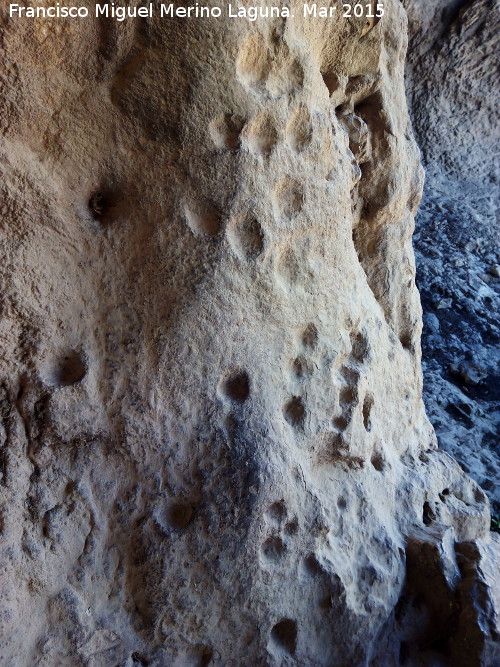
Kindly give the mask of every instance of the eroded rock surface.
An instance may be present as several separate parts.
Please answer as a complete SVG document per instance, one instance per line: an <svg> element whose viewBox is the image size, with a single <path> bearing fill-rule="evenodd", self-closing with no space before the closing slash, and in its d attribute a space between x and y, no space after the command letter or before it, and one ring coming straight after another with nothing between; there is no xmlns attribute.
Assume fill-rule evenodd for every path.
<svg viewBox="0 0 500 667"><path fill-rule="evenodd" d="M417 278L424 308L423 358L424 378L424 400L439 441L481 485L489 495L496 529L500 530L500 377L500 273L498 180L500 171L498 147L500 140L498 125L499 84L498 75L500 64L497 45L500 17L498 1L480 0L462 2L409 0L406 4L409 12L411 36L407 67L407 90L418 140L422 150L427 173L424 198L417 217L415 240L417 260Z"/></svg>
<svg viewBox="0 0 500 667"><path fill-rule="evenodd" d="M4 96L1 108L2 148L1 475L1 663L8 665L286 665L487 664L495 652L495 541L489 537L489 510L486 495L437 444L423 407L420 362L421 315L411 238L423 180L405 102L403 76L407 23L402 3L390 0L380 22L303 20L298 3L293 21L203 20L42 22L1 19ZM429 589L428 573L439 583Z"/></svg>

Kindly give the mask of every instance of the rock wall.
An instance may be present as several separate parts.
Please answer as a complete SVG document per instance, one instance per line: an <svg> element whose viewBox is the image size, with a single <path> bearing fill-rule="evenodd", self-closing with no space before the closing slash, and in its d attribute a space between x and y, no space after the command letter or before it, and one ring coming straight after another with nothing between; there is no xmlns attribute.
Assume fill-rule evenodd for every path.
<svg viewBox="0 0 500 667"><path fill-rule="evenodd" d="M491 191L498 180L499 158L497 147L498 137L498 126L496 105L498 97L498 70L499 58L495 40L500 22L499 6L497 0L404 0L409 14L410 42L407 67L408 93L412 111L412 117L426 165L437 163L443 176L453 178L465 184L483 183Z"/></svg>
<svg viewBox="0 0 500 667"><path fill-rule="evenodd" d="M411 0L406 3L409 13L411 35L407 65L407 91L418 141L422 149L427 174L424 198L417 219L415 241L417 260L417 279L424 307L423 363L424 371L424 399L440 445L453 455L487 492L492 505L493 527L500 531L500 415L499 406L500 328L500 271L498 181L500 171L498 147L499 57L496 44L500 23L499 3L486 0L467 2L423 2Z"/></svg>
<svg viewBox="0 0 500 667"><path fill-rule="evenodd" d="M490 537L488 499L450 456L439 450L423 406L420 345L421 315L411 237L424 179L406 108L403 76L407 23L401 2L388 0L381 21L303 19L297 2L292 20L187 19L50 21L2 18L2 146L1 475L1 663L8 665L281 665L492 664L495 653L495 539Z"/></svg>

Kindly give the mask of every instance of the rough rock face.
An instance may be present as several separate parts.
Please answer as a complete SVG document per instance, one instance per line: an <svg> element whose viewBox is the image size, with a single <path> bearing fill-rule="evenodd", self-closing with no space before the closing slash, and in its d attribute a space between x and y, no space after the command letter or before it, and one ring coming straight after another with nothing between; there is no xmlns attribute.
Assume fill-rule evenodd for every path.
<svg viewBox="0 0 500 667"><path fill-rule="evenodd" d="M164 20L53 22L3 19L2 183L1 438L1 663L8 665L284 665L493 664L497 634L493 585L498 541L489 537L489 504L483 492L437 444L423 407L420 362L421 313L410 237L424 179L405 104L403 73L407 26L402 3L389 0L381 21L303 19L297 2L294 20Z"/></svg>
<svg viewBox="0 0 500 667"><path fill-rule="evenodd" d="M500 26L499 2L484 0L464 2L409 0L406 4L409 12L411 36L407 64L407 90L419 144L422 148L427 174L424 198L417 219L417 233L414 237L417 254L417 277L424 308L423 364L424 368L424 399L440 445L453 455L490 495L496 528L500 529L500 376L500 262L498 212L499 141L498 120L500 58L497 43Z"/></svg>
<svg viewBox="0 0 500 667"><path fill-rule="evenodd" d="M498 178L499 158L497 149L498 135L498 114L497 110L499 57L496 42L500 20L499 0L404 0L409 13L411 39L408 53L408 89L414 123L426 164L438 163L442 176L455 179L467 186L483 183L490 195Z"/></svg>

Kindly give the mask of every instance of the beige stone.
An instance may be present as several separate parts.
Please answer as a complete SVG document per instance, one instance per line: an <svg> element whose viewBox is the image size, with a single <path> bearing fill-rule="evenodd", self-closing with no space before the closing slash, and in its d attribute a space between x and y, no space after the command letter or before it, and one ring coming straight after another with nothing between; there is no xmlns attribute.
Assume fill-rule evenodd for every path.
<svg viewBox="0 0 500 667"><path fill-rule="evenodd" d="M424 662L436 655L432 618L460 594L462 611L475 603L474 590L457 590L456 540L490 559L488 499L451 458L437 450L435 436L423 409L420 352L421 315L411 238L422 182L419 154L411 135L403 82L407 19L400 1L388 0L381 21L304 19L296 1L294 20L193 19L51 22L3 21L4 96L0 110L2 171L1 452L1 663L8 665L284 665L397 664L406 650ZM455 567L436 606L423 595L425 624L408 603L425 584L419 571L419 551L428 549L438 578ZM471 650L482 660L481 632L472 639ZM481 605L491 604L487 585Z"/></svg>

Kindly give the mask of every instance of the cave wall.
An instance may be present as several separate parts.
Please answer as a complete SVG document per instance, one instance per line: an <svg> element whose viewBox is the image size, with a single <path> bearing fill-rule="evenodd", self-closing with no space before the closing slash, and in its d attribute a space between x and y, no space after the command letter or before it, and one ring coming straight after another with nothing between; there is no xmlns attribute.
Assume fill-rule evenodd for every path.
<svg viewBox="0 0 500 667"><path fill-rule="evenodd" d="M1 636L0 661L8 665L60 665L355 664L487 664L495 652L494 553L499 543L489 536L489 510L486 495L437 444L423 406L420 341L421 315L411 238L424 179L405 101L404 79L407 21L401 2L390 0L379 22L304 20L296 2L295 20L166 20L51 22L2 18L3 100L0 108L2 184L1 299Z"/></svg>
<svg viewBox="0 0 500 667"><path fill-rule="evenodd" d="M424 2L412 0L404 3L408 10L410 39L406 68L407 94L413 123L426 171L424 196L416 221L417 281L424 309L423 352L424 400L440 446L453 455L465 470L486 490L491 502L494 529L500 530L500 375L500 239L498 195L500 133L498 128L499 80L499 54L496 42L500 24L499 4L488 0Z"/></svg>
<svg viewBox="0 0 500 667"><path fill-rule="evenodd" d="M499 57L496 42L500 21L498 3L493 0L433 0L426 2L419 0L407 0L403 3L408 8L410 43L407 62L408 94L413 123L426 166L436 163L444 174L465 183L482 183L491 190L498 184L499 163L498 144L498 77Z"/></svg>

